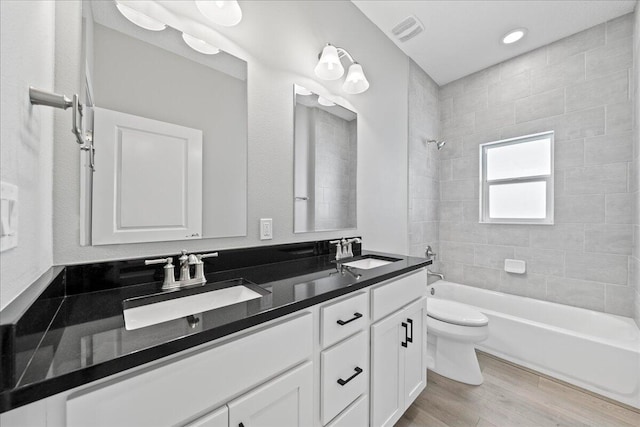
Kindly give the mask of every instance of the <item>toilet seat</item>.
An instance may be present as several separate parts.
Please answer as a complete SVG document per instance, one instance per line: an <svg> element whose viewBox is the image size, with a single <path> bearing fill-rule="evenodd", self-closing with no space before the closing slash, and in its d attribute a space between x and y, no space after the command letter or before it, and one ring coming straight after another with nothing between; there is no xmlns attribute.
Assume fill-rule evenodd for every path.
<svg viewBox="0 0 640 427"><path fill-rule="evenodd" d="M427 315L439 321L461 326L472 327L480 327L488 325L488 318L482 313L470 306L453 301L446 300L435 298L427 298Z"/></svg>

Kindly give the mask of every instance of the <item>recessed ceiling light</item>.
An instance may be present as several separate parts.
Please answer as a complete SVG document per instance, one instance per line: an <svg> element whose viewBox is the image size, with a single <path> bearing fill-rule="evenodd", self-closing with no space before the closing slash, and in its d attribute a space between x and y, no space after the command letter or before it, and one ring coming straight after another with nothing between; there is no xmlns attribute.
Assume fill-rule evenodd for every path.
<svg viewBox="0 0 640 427"><path fill-rule="evenodd" d="M502 43L505 44L511 44L516 42L520 40L526 35L527 31L525 28L520 28L509 31L502 39Z"/></svg>

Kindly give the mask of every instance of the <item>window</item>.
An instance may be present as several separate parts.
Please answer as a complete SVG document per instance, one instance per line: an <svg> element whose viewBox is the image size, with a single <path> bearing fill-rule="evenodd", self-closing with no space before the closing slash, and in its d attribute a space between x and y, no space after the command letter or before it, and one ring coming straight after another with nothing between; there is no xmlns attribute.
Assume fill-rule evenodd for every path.
<svg viewBox="0 0 640 427"><path fill-rule="evenodd" d="M493 142L480 145L480 160L481 164L480 177L481 184L480 193L480 223L553 224L553 157L554 133L551 131L542 133Z"/></svg>

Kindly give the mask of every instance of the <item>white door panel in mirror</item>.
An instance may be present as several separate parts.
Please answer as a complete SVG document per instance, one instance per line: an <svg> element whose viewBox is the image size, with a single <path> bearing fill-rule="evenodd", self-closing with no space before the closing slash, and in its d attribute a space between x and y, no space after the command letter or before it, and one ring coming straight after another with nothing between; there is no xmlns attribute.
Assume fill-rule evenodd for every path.
<svg viewBox="0 0 640 427"><path fill-rule="evenodd" d="M128 22L117 9L113 2L89 1L83 3L83 16L92 18L83 27L87 62L86 73L94 94L93 101L97 107L201 130L203 135L202 161L201 236L205 238L247 236L247 62L223 51L214 55L205 55L195 51L185 44L179 31L171 27L159 32L147 31ZM173 240L152 235L147 241ZM94 192L90 197L94 203L98 195Z"/></svg>
<svg viewBox="0 0 640 427"><path fill-rule="evenodd" d="M202 131L194 129L95 107L94 112L94 139L101 156L96 156L96 169L93 182L92 236L94 245L200 238L202 231Z"/></svg>
<svg viewBox="0 0 640 427"><path fill-rule="evenodd" d="M150 226L157 227L186 227L186 221L184 207L185 189L188 184L186 170L188 140L184 138L141 131L136 129L121 128L116 130L120 136L117 141L116 162L119 167L115 177L121 201L116 205L119 209L116 219L122 229ZM168 168L167 165L176 165Z"/></svg>
<svg viewBox="0 0 640 427"><path fill-rule="evenodd" d="M528 142L499 146L487 149L487 180L518 178L526 176L538 176L550 174L550 139L546 138Z"/></svg>
<svg viewBox="0 0 640 427"><path fill-rule="evenodd" d="M546 191L547 183L544 181L536 181L532 182L528 182L509 184L497 184L489 186L489 214L490 218L512 218L535 219L542 219L546 217L546 202L547 198Z"/></svg>
<svg viewBox="0 0 640 427"><path fill-rule="evenodd" d="M357 115L352 111L325 99L320 103L321 97L297 85L295 89L294 170L294 233L306 232L351 229L356 228L357 126Z"/></svg>

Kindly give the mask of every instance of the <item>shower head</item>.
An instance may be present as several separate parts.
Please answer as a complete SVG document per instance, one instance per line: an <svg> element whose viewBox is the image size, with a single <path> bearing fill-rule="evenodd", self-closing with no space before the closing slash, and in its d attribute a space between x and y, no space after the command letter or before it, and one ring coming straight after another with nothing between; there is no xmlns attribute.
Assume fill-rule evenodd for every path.
<svg viewBox="0 0 640 427"><path fill-rule="evenodd" d="M445 139L440 141L431 139L427 139L426 142L429 143L435 143L438 150L442 149L446 143Z"/></svg>

